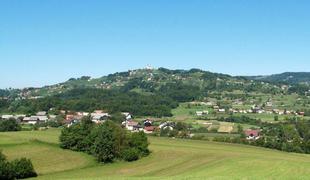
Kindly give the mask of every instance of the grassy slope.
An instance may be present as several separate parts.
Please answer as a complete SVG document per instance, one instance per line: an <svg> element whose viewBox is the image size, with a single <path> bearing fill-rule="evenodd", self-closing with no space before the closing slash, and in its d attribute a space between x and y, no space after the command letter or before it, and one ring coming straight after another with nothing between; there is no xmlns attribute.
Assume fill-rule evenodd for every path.
<svg viewBox="0 0 310 180"><path fill-rule="evenodd" d="M93 159L93 158L83 153L74 152L67 150L60 149L58 145L58 136L60 131L55 129L43 132L36 131L32 132L28 131L7 133L0 133L0 147L9 160L18 159L16 158L26 157L31 159L37 172L41 175L46 174L60 172L75 169L87 167L96 164Z"/></svg>
<svg viewBox="0 0 310 180"><path fill-rule="evenodd" d="M118 179L128 177L143 178L167 179L171 178L176 179L203 179L211 177L217 179L259 179L263 178L284 179L290 179L294 178L305 179L310 179L310 156L301 154L293 154L248 146L199 141L183 140L177 140L161 138L150 138L152 154L148 157L136 162L131 163L119 162L107 165L99 165L89 156L79 153L61 150L53 143L57 142L59 132L54 131L35 132L0 133L0 148L4 149L4 153L8 155L10 159L18 157L25 156L32 158L35 167L41 175L39 178L44 179L97 179L101 178ZM35 141L27 141L27 139L37 139L41 141L46 141L49 143L43 143ZM15 143L22 143L18 145L12 144L13 139Z"/></svg>

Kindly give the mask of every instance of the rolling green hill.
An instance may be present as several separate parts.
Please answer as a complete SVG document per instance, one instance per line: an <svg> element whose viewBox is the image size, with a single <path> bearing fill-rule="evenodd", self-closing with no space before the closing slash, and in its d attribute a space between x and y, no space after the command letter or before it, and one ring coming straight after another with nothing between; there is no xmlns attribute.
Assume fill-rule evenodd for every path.
<svg viewBox="0 0 310 180"><path fill-rule="evenodd" d="M181 84L185 87L191 87L197 89L202 92L215 91L231 91L235 90L254 91L265 92L276 91L280 91L280 87L264 83L249 80L244 77L235 77L228 75L218 73L214 73L197 69L185 70L171 70L163 68L157 69L141 69L133 70L111 74L100 78L91 78L87 76L84 76L80 78L72 78L65 82L54 85L42 87L43 88L33 88L23 89L20 94L23 97L27 98L40 97L50 95L60 94L73 89L82 88L112 89L120 89L124 91L131 91L148 94L163 90L166 88L174 88L170 85L177 84Z"/></svg>
<svg viewBox="0 0 310 180"><path fill-rule="evenodd" d="M22 157L27 157L32 159L35 168L39 174L38 179L140 179L205 179L209 178L214 179L310 179L310 156L308 155L281 152L267 149L241 145L188 140L149 137L152 154L148 157L133 163L119 162L111 164L97 164L93 158L84 154L60 149L57 144L58 140L59 130L53 129L46 131L26 132L4 133L0 133L0 149L11 159Z"/></svg>
<svg viewBox="0 0 310 180"><path fill-rule="evenodd" d="M105 109L110 112L129 111L140 116L154 116L158 117L167 116L171 116L171 108L175 108L178 103L194 101L202 101L206 98L212 98L223 99L224 96L232 98L243 98L249 94L261 94L267 97L275 95L285 95L297 93L302 96L309 95L310 86L306 83L309 79L309 73L284 73L279 75L247 77L235 77L223 74L210 72L197 69L185 70L171 70L163 68L158 69L139 69L116 73L94 79L88 76L83 76L79 78L72 78L65 82L50 86L46 86L41 88L30 88L19 90L6 90L0 92L10 98L0 98L0 113L21 113L32 114L36 111L47 111L52 108L59 110L61 109L79 111L91 111L95 109ZM283 85L296 82L294 85L286 86ZM144 112L139 111L142 109L149 109ZM304 82L304 84L295 84L299 82Z"/></svg>
<svg viewBox="0 0 310 180"><path fill-rule="evenodd" d="M189 86L197 89L198 87L202 92L227 91L240 90L246 92L257 92L270 93L284 91L281 89L281 85L309 84L310 80L310 73L306 72L287 72L280 74L261 76L232 76L224 74L205 71L199 69L183 70L170 70L165 68L151 69L146 68L142 69L131 70L124 72L119 72L98 78L92 78L89 76L83 76L79 78L71 78L67 81L58 84L45 86L41 88L31 88L8 90L0 90L0 97L8 97L25 99L35 99L63 93L73 89L82 88L111 89L120 89L124 91L132 91L145 94L153 93L172 84L182 83L185 86Z"/></svg>

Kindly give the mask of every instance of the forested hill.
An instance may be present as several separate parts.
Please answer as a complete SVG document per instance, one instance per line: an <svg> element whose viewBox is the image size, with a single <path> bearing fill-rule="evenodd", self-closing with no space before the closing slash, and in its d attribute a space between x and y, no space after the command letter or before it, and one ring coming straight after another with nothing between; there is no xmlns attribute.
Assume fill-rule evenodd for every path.
<svg viewBox="0 0 310 180"><path fill-rule="evenodd" d="M128 111L141 116L147 115L160 117L165 116L171 116L171 109L176 108L180 102L188 102L197 100L202 101L207 97L221 97L224 92L233 98L239 98L248 93L263 94L267 94L271 95L276 94L296 93L303 95L309 93L309 86L305 84L301 85L285 86L281 83L268 83L256 78L253 80L243 77L235 77L228 75L210 72L197 69L185 70L171 70L163 68L155 69L147 68L117 73L95 79L85 76L78 78L72 78L65 82L50 86L46 86L41 88L30 88L19 90L8 90L0 91L3 96L0 99L0 112L7 112L32 113L43 110L47 111L51 109L65 110L84 111L90 112L96 109L105 109L112 113L124 111Z"/></svg>
<svg viewBox="0 0 310 180"><path fill-rule="evenodd" d="M252 80L256 80L269 82L274 83L283 83L290 84L290 85L303 83L305 84L309 84L310 82L310 72L284 72L286 73L277 74L266 76L253 76L245 77Z"/></svg>
<svg viewBox="0 0 310 180"><path fill-rule="evenodd" d="M65 82L50 86L46 86L42 88L31 88L23 89L20 94L24 98L31 98L44 97L48 95L54 95L63 93L73 89L81 88L110 89L117 89L126 92L130 91L144 94L155 93L169 93L170 90L177 89L181 90L184 89L191 89L194 94L197 90L200 93L204 93L212 91L225 91L240 90L248 92L255 91L272 93L281 89L267 83L262 83L258 81L252 81L244 77L235 77L228 75L218 73L214 73L197 69L185 70L171 70L163 68L155 69L146 68L146 69L131 70L126 72L121 72L94 79L88 76L84 76L79 78L72 78Z"/></svg>

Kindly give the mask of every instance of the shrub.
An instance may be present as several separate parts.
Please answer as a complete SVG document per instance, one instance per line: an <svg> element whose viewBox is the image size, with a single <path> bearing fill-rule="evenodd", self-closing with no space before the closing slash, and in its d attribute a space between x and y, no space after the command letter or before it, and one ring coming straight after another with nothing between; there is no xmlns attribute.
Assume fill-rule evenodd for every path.
<svg viewBox="0 0 310 180"><path fill-rule="evenodd" d="M137 133L132 133L129 141L129 146L132 148L137 148L141 154L143 156L147 156L150 152L148 148L149 143L148 142L146 134L143 132L139 132Z"/></svg>
<svg viewBox="0 0 310 180"><path fill-rule="evenodd" d="M12 169L14 170L14 174L15 178L20 179L22 179L32 177L36 177L37 175L37 174L34 169L32 163L29 159L23 158L22 158L18 160L14 160L11 164L12 164Z"/></svg>
<svg viewBox="0 0 310 180"><path fill-rule="evenodd" d="M6 120L0 121L0 132L15 131L19 131L21 130L21 126L17 123L15 119L8 119L10 120Z"/></svg>
<svg viewBox="0 0 310 180"><path fill-rule="evenodd" d="M138 150L135 148L132 148L124 150L122 154L122 158L126 161L130 162L135 161L139 159L139 150Z"/></svg>
<svg viewBox="0 0 310 180"><path fill-rule="evenodd" d="M3 155L1 151L0 152L0 179L6 179L11 180L9 179L14 179L13 173L10 163L6 161L6 157Z"/></svg>
<svg viewBox="0 0 310 180"><path fill-rule="evenodd" d="M5 156L3 155L1 151L0 152L0 179L7 180L21 179L33 177L36 177L37 175L30 160L25 158L23 158L19 160L15 160L11 162L9 162L7 161Z"/></svg>

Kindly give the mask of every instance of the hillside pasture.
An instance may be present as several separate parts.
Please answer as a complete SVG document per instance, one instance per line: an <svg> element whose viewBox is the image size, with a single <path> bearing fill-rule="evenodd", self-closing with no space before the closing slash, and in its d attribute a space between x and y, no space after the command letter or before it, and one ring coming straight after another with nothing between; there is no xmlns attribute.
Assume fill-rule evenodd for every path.
<svg viewBox="0 0 310 180"><path fill-rule="evenodd" d="M0 147L8 157L10 159L21 157L26 157L31 158L36 170L40 173L38 179L145 179L239 179L310 179L310 155L300 154L288 153L267 149L242 145L189 140L149 137L150 143L151 155L138 161L130 163L126 162L116 162L112 164L99 164L91 157L82 153L74 152L60 149L57 145L59 130L47 130L49 131L34 132L0 133L0 142L7 142L1 143ZM12 143L9 143L14 140L19 140Z"/></svg>

